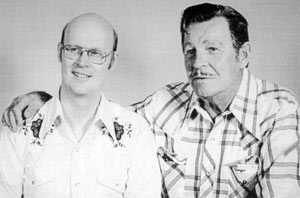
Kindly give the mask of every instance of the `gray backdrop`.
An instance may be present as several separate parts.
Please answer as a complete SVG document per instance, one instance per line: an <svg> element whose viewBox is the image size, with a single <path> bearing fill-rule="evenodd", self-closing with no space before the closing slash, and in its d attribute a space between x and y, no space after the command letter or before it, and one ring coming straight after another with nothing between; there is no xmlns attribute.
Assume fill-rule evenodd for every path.
<svg viewBox="0 0 300 198"><path fill-rule="evenodd" d="M119 48L120 58L119 62L106 83L105 93L108 98L123 105L127 105L142 99L156 89L168 83L178 81L187 81L181 51L179 25L182 10L188 6L203 2L198 0L105 0L51 0L47 1L21 0L1 0L0 5L0 99L0 114L15 96L34 90L44 90L55 94L60 83L60 66L57 61L56 47L61 35L61 31L67 21L80 14L87 12L95 12L101 14L111 22L119 34ZM227 0L225 1L209 1L233 6L246 17L250 25L249 30L252 49L250 68L255 75L283 85L292 89L299 101L300 97L299 79L300 45L299 39L300 33L300 0Z"/></svg>

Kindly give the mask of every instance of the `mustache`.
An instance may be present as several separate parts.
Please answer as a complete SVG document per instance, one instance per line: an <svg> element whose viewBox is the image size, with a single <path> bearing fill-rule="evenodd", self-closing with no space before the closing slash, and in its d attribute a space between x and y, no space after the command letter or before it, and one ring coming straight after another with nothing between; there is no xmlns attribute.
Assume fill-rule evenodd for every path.
<svg viewBox="0 0 300 198"><path fill-rule="evenodd" d="M196 70L197 71L192 71L190 77L193 78L198 78L196 77L202 78L200 77L204 78L211 77L216 77L217 75L217 74L209 72L207 72Z"/></svg>

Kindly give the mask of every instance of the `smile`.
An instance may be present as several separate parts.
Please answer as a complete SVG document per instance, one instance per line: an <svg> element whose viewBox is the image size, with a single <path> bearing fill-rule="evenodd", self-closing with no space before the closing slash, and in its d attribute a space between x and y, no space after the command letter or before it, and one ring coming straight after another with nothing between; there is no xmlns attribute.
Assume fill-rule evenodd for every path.
<svg viewBox="0 0 300 198"><path fill-rule="evenodd" d="M84 74L76 72L73 71L73 73L72 71L73 75L79 78L84 78L84 79L88 78L92 77L91 76Z"/></svg>

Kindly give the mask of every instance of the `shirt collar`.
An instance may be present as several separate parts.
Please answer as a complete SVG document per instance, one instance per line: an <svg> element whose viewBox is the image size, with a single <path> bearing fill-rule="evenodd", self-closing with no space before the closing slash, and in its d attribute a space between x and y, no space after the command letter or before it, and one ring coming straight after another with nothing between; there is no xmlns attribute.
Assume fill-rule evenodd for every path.
<svg viewBox="0 0 300 198"><path fill-rule="evenodd" d="M107 100L103 93L101 95L101 99L96 111L95 118L92 124L97 126L101 131L103 126L103 125L107 128L109 133L108 135L112 137L114 141L116 140L116 136L114 132L114 127L113 122L116 117L118 117L118 111L112 104L112 103ZM47 121L51 121L46 123L51 123L52 126L56 128L60 126L62 124L63 118L63 113L61 103L59 98L59 94L57 94L49 101L48 106L51 108L48 108L49 112L48 111ZM54 110L49 110L52 109Z"/></svg>
<svg viewBox="0 0 300 198"><path fill-rule="evenodd" d="M254 77L249 71L248 69L244 69L241 84L237 93L229 107L229 109L235 117L240 123L243 126L251 133L257 138L260 139L260 138L257 121L257 86L256 81Z"/></svg>
<svg viewBox="0 0 300 198"><path fill-rule="evenodd" d="M101 100L96 112L95 119L95 123L99 130L102 130L103 124L107 129L109 134L108 135L113 138L114 143L116 140L116 136L115 131L114 124L113 124L116 118L119 117L119 111L114 104L113 106L112 103L106 99L106 98L102 92Z"/></svg>
<svg viewBox="0 0 300 198"><path fill-rule="evenodd" d="M47 110L47 114L46 119L47 119L45 123L51 123L51 127L52 126L56 128L59 127L62 123L63 117L63 113L61 103L59 97L59 91L57 91L55 95L53 95L52 99L48 102L47 106L48 106Z"/></svg>

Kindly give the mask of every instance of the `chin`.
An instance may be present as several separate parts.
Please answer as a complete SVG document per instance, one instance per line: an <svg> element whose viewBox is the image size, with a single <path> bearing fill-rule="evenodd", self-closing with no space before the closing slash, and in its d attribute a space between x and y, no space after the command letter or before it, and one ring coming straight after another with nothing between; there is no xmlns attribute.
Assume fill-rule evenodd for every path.
<svg viewBox="0 0 300 198"><path fill-rule="evenodd" d="M204 98L208 98L213 96L214 94L213 90L209 88L206 89L202 87L201 88L193 86L193 89L195 93L198 97Z"/></svg>
<svg viewBox="0 0 300 198"><path fill-rule="evenodd" d="M89 93L85 91L73 91L73 95L80 96L84 96L89 95Z"/></svg>
<svg viewBox="0 0 300 198"><path fill-rule="evenodd" d="M72 87L71 90L74 95L82 96L83 95L88 95L91 91L85 87L81 87L75 86L77 87Z"/></svg>

